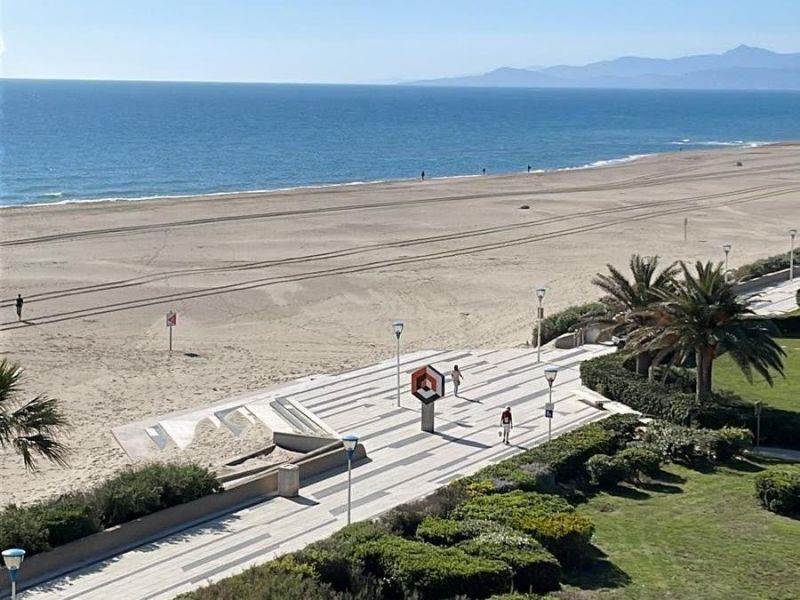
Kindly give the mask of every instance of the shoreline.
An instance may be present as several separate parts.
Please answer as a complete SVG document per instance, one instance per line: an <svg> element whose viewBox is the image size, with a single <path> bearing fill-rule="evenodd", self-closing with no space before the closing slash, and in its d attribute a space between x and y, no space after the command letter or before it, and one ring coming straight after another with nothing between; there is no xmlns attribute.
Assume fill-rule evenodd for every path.
<svg viewBox="0 0 800 600"><path fill-rule="evenodd" d="M399 183L420 182L420 177L371 180L298 185L285 187L190 194L170 193L141 196L99 198L82 198L14 204L0 204L0 210L93 204L185 200L232 198L246 198L253 195L264 195L376 185L389 185ZM682 151L678 149L658 152L632 154L624 157L602 159L578 166L566 166L547 169L535 169L528 172L524 171L500 172L488 175L476 174L461 174L427 177L426 181L443 181L487 177L510 177L600 169L634 162L649 158L674 154ZM714 142L689 142L668 142L681 148L690 148L686 153L733 150L744 150L769 146L798 144L800 140L756 141ZM49 195L59 194L63 192L54 192Z"/></svg>

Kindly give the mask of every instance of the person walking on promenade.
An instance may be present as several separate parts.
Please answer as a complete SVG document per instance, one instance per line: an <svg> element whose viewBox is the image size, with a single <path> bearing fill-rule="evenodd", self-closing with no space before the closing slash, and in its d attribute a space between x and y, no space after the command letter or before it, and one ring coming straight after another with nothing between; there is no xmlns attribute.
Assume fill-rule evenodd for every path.
<svg viewBox="0 0 800 600"><path fill-rule="evenodd" d="M500 424L501 422L503 443L505 444L509 444L509 438L510 432L513 426L513 422L511 410L510 406L507 406L501 415Z"/></svg>
<svg viewBox="0 0 800 600"><path fill-rule="evenodd" d="M460 385L463 379L463 374L459 369L458 365L454 365L453 369L451 372L451 378L453 383L454 389L454 396L459 398L458 393Z"/></svg>
<svg viewBox="0 0 800 600"><path fill-rule="evenodd" d="M18 296L16 299L16 313L18 317L18 320L21 321L22 319L22 311L24 302L23 298L21 294L18 294Z"/></svg>

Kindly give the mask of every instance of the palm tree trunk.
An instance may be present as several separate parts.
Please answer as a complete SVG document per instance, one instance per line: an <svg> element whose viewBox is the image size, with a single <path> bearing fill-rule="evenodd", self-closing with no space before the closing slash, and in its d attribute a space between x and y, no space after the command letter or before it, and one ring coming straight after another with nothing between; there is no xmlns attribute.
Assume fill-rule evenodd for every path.
<svg viewBox="0 0 800 600"><path fill-rule="evenodd" d="M709 347L703 347L696 350L696 398L699 403L704 404L708 402L711 398L712 386L713 348Z"/></svg>
<svg viewBox="0 0 800 600"><path fill-rule="evenodd" d="M648 374L649 368L652 362L652 356L650 352L642 352L636 356L636 373L642 375Z"/></svg>

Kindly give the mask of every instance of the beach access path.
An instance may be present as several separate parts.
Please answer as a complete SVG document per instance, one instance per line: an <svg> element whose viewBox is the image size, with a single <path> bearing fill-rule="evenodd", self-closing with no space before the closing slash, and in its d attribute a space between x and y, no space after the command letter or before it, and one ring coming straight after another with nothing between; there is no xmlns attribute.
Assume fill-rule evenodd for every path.
<svg viewBox="0 0 800 600"><path fill-rule="evenodd" d="M571 350L543 349L542 362L537 364L535 349L424 351L401 357L402 388L401 407L397 408L395 359L341 374L301 380L281 390L281 395L300 402L339 433L358 432L369 456L354 465L352 485L352 517L354 521L375 517L402 503L422 497L457 478L546 441L548 427L543 408L549 397L543 367L553 363L561 368L553 388L555 411L551 432L555 436L610 414L581 401L579 368L581 361L612 350L606 346L585 346ZM347 523L347 474L344 468L304 483L297 498L277 497L185 531L26 591L26 600L169 600L182 593L231 575L328 536ZM408 386L410 372L428 363L447 373L457 363L465 376L459 398L453 398L449 375L447 395L436 403L436 434L420 432L420 402L411 395ZM498 435L500 414L506 405L512 408L515 426L508 446L502 444Z"/></svg>

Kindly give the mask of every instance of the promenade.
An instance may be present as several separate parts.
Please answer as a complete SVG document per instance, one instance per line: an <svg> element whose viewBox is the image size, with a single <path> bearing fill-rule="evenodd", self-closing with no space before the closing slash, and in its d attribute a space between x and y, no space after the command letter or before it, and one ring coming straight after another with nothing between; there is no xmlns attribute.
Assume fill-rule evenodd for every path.
<svg viewBox="0 0 800 600"><path fill-rule="evenodd" d="M402 384L401 407L396 406L396 359L337 375L308 378L283 387L280 394L303 404L339 433L358 432L369 456L353 466L353 521L375 517L401 503L425 496L446 483L547 440L547 420L543 414L549 391L542 369L548 363L561 367L553 389L555 413L552 423L554 436L608 415L579 400L579 366L582 361L609 350L599 345L569 350L546 349L539 364L533 349L428 351L405 355L401 358ZM346 524L346 473L345 469L303 483L300 497L289 499L278 497L174 535L24 592L27 600L168 600L181 593L236 573L327 536ZM421 432L419 402L408 391L409 373L423 364L431 364L446 373L457 363L466 377L459 398L453 398L449 376L447 396L436 403L436 434ZM512 408L515 421L511 446L501 445L498 435L500 413L506 405Z"/></svg>

